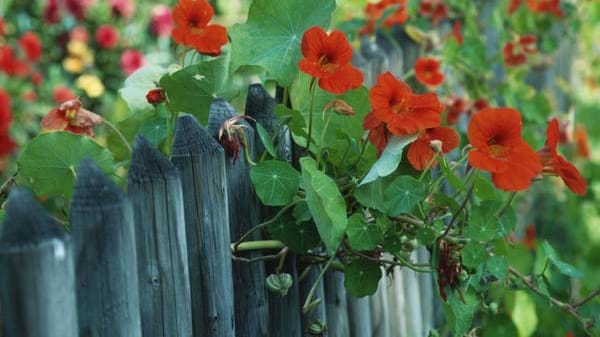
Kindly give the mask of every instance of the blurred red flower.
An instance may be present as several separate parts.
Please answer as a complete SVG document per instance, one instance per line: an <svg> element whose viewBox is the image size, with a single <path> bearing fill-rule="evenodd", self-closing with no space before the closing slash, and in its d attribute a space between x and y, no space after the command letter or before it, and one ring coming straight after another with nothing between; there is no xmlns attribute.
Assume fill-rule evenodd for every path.
<svg viewBox="0 0 600 337"><path fill-rule="evenodd" d="M34 32L28 31L20 37L19 42L19 47L23 50L29 61L33 62L37 62L40 58L42 50L41 42L39 38Z"/></svg>
<svg viewBox="0 0 600 337"><path fill-rule="evenodd" d="M450 125L454 125L460 120L460 116L468 110L467 102L463 98L453 95L448 98L444 103L446 115L446 124Z"/></svg>
<svg viewBox="0 0 600 337"><path fill-rule="evenodd" d="M568 188L578 195L585 195L587 188L587 182L580 173L577 168L557 153L557 147L560 135L558 119L553 118L548 125L546 133L547 137L544 148L537 152L543 165L543 174L548 175L558 176L564 181Z"/></svg>
<svg viewBox="0 0 600 337"><path fill-rule="evenodd" d="M78 134L82 134L90 137L94 137L94 133L93 126L102 123L103 119L101 116L83 108L81 103L78 99L74 99L62 103L57 107L53 109L42 119L41 124L42 127L49 130L60 131L67 131Z"/></svg>
<svg viewBox="0 0 600 337"><path fill-rule="evenodd" d="M474 114L468 126L467 134L470 144L475 148L468 153L468 159L471 166L491 172L493 183L499 188L506 191L520 191L529 187L533 178L542 172L542 164L536 153L521 137L521 115L518 111L511 108L485 108Z"/></svg>
<svg viewBox="0 0 600 337"><path fill-rule="evenodd" d="M81 26L76 26L70 31L69 35L69 39L72 41L79 41L84 43L88 43L89 41L89 35L85 27Z"/></svg>
<svg viewBox="0 0 600 337"><path fill-rule="evenodd" d="M352 49L343 32L339 31L333 31L329 35L321 28L316 26L307 30L304 34L302 39L301 48L304 58L299 61L298 65L301 71L319 80L318 83L320 88L331 93L338 95L342 94L351 89L360 87L363 81L363 75L359 70L350 64L352 56Z"/></svg>
<svg viewBox="0 0 600 337"><path fill-rule="evenodd" d="M518 50L515 43L511 42L507 42L503 49L503 57L506 64L510 66L518 66L524 64L527 60L526 56L524 53L516 51Z"/></svg>
<svg viewBox="0 0 600 337"><path fill-rule="evenodd" d="M43 76L40 71L35 71L35 72L31 74L31 80L34 85L37 86L41 85L41 84L43 80Z"/></svg>
<svg viewBox="0 0 600 337"><path fill-rule="evenodd" d="M370 100L373 114L379 120L386 124L387 130L396 135L401 135L412 134L422 130L439 126L441 122L441 114L443 107L434 93L420 94L414 94L409 86L403 82L395 78L389 71L378 76L377 83L370 89Z"/></svg>
<svg viewBox="0 0 600 337"><path fill-rule="evenodd" d="M438 60L434 58L425 58L421 57L416 60L415 66L415 76L419 82L425 85L434 87L439 85L443 82L444 78L444 74L440 70L440 64Z"/></svg>
<svg viewBox="0 0 600 337"><path fill-rule="evenodd" d="M109 4L111 9L112 14L117 18L130 18L133 14L135 10L135 3L130 0L109 0Z"/></svg>
<svg viewBox="0 0 600 337"><path fill-rule="evenodd" d="M447 153L455 149L460 143L460 138L457 132L453 129L449 127L436 127L421 131L420 132L418 137L414 142L409 145L407 157L411 165L417 170L424 170L432 159L433 159L436 153L432 147L432 141L437 141L441 142L441 153ZM431 164L431 168L437 165L437 160Z"/></svg>
<svg viewBox="0 0 600 337"><path fill-rule="evenodd" d="M57 85L53 90L52 96L54 101L59 104L67 101L72 100L77 98L77 96L72 90L67 87L63 85Z"/></svg>
<svg viewBox="0 0 600 337"><path fill-rule="evenodd" d="M529 9L533 12L542 13L550 13L559 18L563 17L563 13L560 7L560 0L527 0L527 5Z"/></svg>
<svg viewBox="0 0 600 337"><path fill-rule="evenodd" d="M4 35L5 33L5 23L3 19L3 18L0 17L0 36Z"/></svg>
<svg viewBox="0 0 600 337"><path fill-rule="evenodd" d="M21 96L22 99L27 102L35 102L37 99L38 98L36 93L34 91L30 90L23 92Z"/></svg>
<svg viewBox="0 0 600 337"><path fill-rule="evenodd" d="M151 32L156 36L161 37L170 35L173 28L173 20L169 6L163 5L157 5L153 7L152 11L151 26L150 24Z"/></svg>
<svg viewBox="0 0 600 337"><path fill-rule="evenodd" d="M525 232L525 234L522 240L523 245L527 248L531 250L535 250L536 233L536 229L534 224L530 224L526 227Z"/></svg>
<svg viewBox="0 0 600 337"><path fill-rule="evenodd" d="M590 152L588 136L585 126L582 124L578 124L575 128L574 133L574 137L577 155L578 155L589 160L591 152Z"/></svg>
<svg viewBox="0 0 600 337"><path fill-rule="evenodd" d="M123 52L121 56L121 67L125 75L128 76L144 65L145 61L144 56L140 51L133 49L128 49Z"/></svg>
<svg viewBox="0 0 600 337"><path fill-rule="evenodd" d="M149 90L146 95L146 99L149 104L151 104L155 105L163 103L166 99L166 95L164 89L160 88L156 88Z"/></svg>
<svg viewBox="0 0 600 337"><path fill-rule="evenodd" d="M6 133L12 120L12 110L11 105L12 103L11 98L7 91L1 88L0 89L0 133Z"/></svg>
<svg viewBox="0 0 600 337"><path fill-rule="evenodd" d="M395 5L399 7L383 21L383 26L387 27L391 27L395 25L401 25L405 23L408 19L409 15L407 6L407 0L384 0L383 3L384 3L382 13L388 8Z"/></svg>
<svg viewBox="0 0 600 337"><path fill-rule="evenodd" d="M113 48L117 45L119 38L119 34L117 30L113 26L109 25L101 25L96 31L95 37L98 44L101 48L109 49Z"/></svg>
<svg viewBox="0 0 600 337"><path fill-rule="evenodd" d="M220 25L213 24L209 26L209 22L214 15L214 11L211 5L205 0L180 0L173 9L172 15L175 26L172 32L172 37L177 43L194 48L200 53L215 56L221 55L221 47L228 42L228 38L226 28Z"/></svg>
<svg viewBox="0 0 600 337"><path fill-rule="evenodd" d="M431 17L432 23L436 25L443 19L448 16L448 7L444 4L443 0L422 0L419 6L419 12L421 16L426 17Z"/></svg>
<svg viewBox="0 0 600 337"><path fill-rule="evenodd" d="M60 13L59 0L48 0L45 5L43 10L43 14L42 17L45 23L53 24L57 23L60 20L59 11Z"/></svg>
<svg viewBox="0 0 600 337"><path fill-rule="evenodd" d="M19 59L15 56L11 47L9 46L0 47L0 70L9 76L13 76L22 77L26 76L30 72L29 65L23 60Z"/></svg>
<svg viewBox="0 0 600 337"><path fill-rule="evenodd" d="M463 37L461 33L461 23L460 21L456 21L453 27L453 31L452 35L454 36L456 40L458 45L462 45L463 41L464 41Z"/></svg>
<svg viewBox="0 0 600 337"><path fill-rule="evenodd" d="M81 21L85 19L86 12L89 7L94 3L94 0L65 0L65 4L67 9L71 14L74 17L78 20Z"/></svg>

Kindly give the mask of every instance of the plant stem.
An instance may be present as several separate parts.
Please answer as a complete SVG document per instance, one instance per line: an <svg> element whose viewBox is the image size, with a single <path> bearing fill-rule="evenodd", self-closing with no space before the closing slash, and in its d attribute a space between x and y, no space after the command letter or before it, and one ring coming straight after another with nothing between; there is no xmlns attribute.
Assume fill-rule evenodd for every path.
<svg viewBox="0 0 600 337"><path fill-rule="evenodd" d="M320 162L322 158L322 150L326 132L332 116L333 112L330 110L322 131L321 134L320 138L320 142L318 145L318 153L316 163L317 169L319 166Z"/></svg>
<svg viewBox="0 0 600 337"><path fill-rule="evenodd" d="M429 171L433 165L434 163L438 158L439 154L437 153L435 153L431 160L427 163L427 165L423 171L422 172L418 179L418 181L422 181L422 180Z"/></svg>
<svg viewBox="0 0 600 337"><path fill-rule="evenodd" d="M304 303L302 309L303 314L309 313L308 312L312 303L312 298L317 288L318 284L324 276L327 270L328 270L336 256L337 255L333 254L328 261L319 274L313 285L310 290Z"/></svg>
<svg viewBox="0 0 600 337"><path fill-rule="evenodd" d="M575 303L571 305L572 307L577 308L585 304L591 300L595 297L599 295L600 295L600 288L597 289L591 293L586 297L580 301Z"/></svg>
<svg viewBox="0 0 600 337"><path fill-rule="evenodd" d="M261 240L257 241L253 241L245 242L240 243L236 248L233 243L231 246L231 249L233 253L237 252L246 251L258 250L267 249L280 249L285 247L285 244L283 242L275 240Z"/></svg>
<svg viewBox="0 0 600 337"><path fill-rule="evenodd" d="M307 154L310 155L310 148L312 137L313 116L314 112L314 107L315 93L316 91L315 86L316 80L314 77L311 81L309 88L310 96L310 100L309 121L308 130L306 149Z"/></svg>
<svg viewBox="0 0 600 337"><path fill-rule="evenodd" d="M508 198L506 199L502 205L495 214L494 216L499 219L510 205L515 197L517 192L512 192Z"/></svg>
<svg viewBox="0 0 600 337"><path fill-rule="evenodd" d="M113 124L106 120L104 120L104 124L108 126L111 130L117 134L131 155L132 152L132 149L129 143L125 137L117 127Z"/></svg>
<svg viewBox="0 0 600 337"><path fill-rule="evenodd" d="M453 226L461 212L463 211L472 195L474 188L475 183L472 183L469 188L469 189L465 198L453 216L449 224L444 232L441 236L440 238L446 237Z"/></svg>

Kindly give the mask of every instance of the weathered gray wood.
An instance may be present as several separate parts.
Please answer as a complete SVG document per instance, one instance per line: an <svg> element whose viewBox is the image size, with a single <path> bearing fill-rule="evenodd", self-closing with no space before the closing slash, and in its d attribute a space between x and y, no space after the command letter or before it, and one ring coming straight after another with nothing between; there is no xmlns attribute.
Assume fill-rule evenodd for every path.
<svg viewBox="0 0 600 337"><path fill-rule="evenodd" d="M7 337L75 337L79 336L75 292L75 281L72 244L70 239L57 224L37 202L29 191L21 188L13 188L9 195L4 222L0 229L0 305L3 309L0 313L0 321L4 322L0 330L0 335Z"/></svg>
<svg viewBox="0 0 600 337"><path fill-rule="evenodd" d="M326 324L327 321L325 303L324 280L320 280L314 293L312 300L321 299L321 303L315 306L310 312L305 315L302 315L302 325L304 332L313 323L319 322ZM304 277L300 282L300 298L303 303L306 299L311 289L322 269L322 265L313 265ZM311 337L310 335L304 333L304 336Z"/></svg>
<svg viewBox="0 0 600 337"><path fill-rule="evenodd" d="M219 337L235 337L233 289L230 243L228 205L225 170L224 152L220 145L202 128L192 116L183 116L178 119L172 154L172 162L179 169L183 188L183 195L191 289L194 336Z"/></svg>
<svg viewBox="0 0 600 337"><path fill-rule="evenodd" d="M329 271L325 273L324 282L324 287L326 307L327 326L328 336L350 336L346 297L346 291L344 285L344 274L337 271Z"/></svg>
<svg viewBox="0 0 600 337"><path fill-rule="evenodd" d="M370 316L369 297L357 298L347 294L348 315L349 327L351 337L372 337L371 317Z"/></svg>
<svg viewBox="0 0 600 337"><path fill-rule="evenodd" d="M76 261L77 297L80 337L141 337L137 266L132 206L115 183L105 175L92 160L86 159L81 162L77 175L71 206L70 216Z"/></svg>
<svg viewBox="0 0 600 337"><path fill-rule="evenodd" d="M269 314L266 290L264 285L266 274L263 262L250 263L240 262L234 262L233 267L236 331L237 337L260 337L269 335ZM258 205L249 175L249 165L246 161L244 154L240 153L238 160L234 162L232 158L226 158L226 171L229 200L228 202L231 242L237 241L246 232L258 224L257 209ZM219 129L223 122L238 115L234 108L226 101L222 99L215 99L211 105L208 124L208 131L214 138L218 137ZM244 126L249 153L253 153L254 133L251 127L244 120L237 123ZM260 252L247 253L247 257L252 258L258 256ZM250 239L255 240L260 239L260 233L256 232Z"/></svg>
<svg viewBox="0 0 600 337"><path fill-rule="evenodd" d="M390 337L404 337L411 336L408 332L408 318L406 314L406 297L404 293L404 279L402 270L398 267L395 267L387 281L389 282L388 286L386 287L389 299L388 304L388 310L390 318Z"/></svg>
<svg viewBox="0 0 600 337"><path fill-rule="evenodd" d="M372 337L391 337L390 326L390 314L387 291L390 285L389 282L389 278L384 277L380 279L377 291L374 295L370 297L370 309L372 332ZM381 271L385 273L385 270Z"/></svg>
<svg viewBox="0 0 600 337"><path fill-rule="evenodd" d="M134 214L138 267L142 331L144 337L192 337L192 313L185 227L181 182L177 169L147 140L141 136L136 136L128 179L128 194L132 203Z"/></svg>
<svg viewBox="0 0 600 337"><path fill-rule="evenodd" d="M301 324L301 320L299 288L296 256L292 254L288 254L283 270L283 272L290 274L294 282L285 297L271 292L268 293L270 326L269 330L272 337L300 337L302 329ZM261 84L254 84L249 86L247 99L245 109L245 113L263 126L272 135L276 128L276 120L274 116L275 99L271 97ZM266 221L276 213L276 209L272 207L267 207L260 204L259 211L259 217L260 221ZM256 153L260 154L265 150L257 133L255 130L255 137ZM276 272L270 268L269 273ZM286 146L285 141L280 144Z"/></svg>
<svg viewBox="0 0 600 337"><path fill-rule="evenodd" d="M366 62L366 66L363 70L366 85L371 85L375 84L379 75L387 71L389 67L389 64L387 56L381 48L367 36L361 36L360 54Z"/></svg>
<svg viewBox="0 0 600 337"><path fill-rule="evenodd" d="M426 334L423 330L423 319L422 315L420 290L419 275L414 271L404 267L401 271L403 276L404 295L406 303L404 312L407 322L407 326L408 336L423 336ZM417 252L413 251L411 255L411 260L416 261Z"/></svg>
<svg viewBox="0 0 600 337"><path fill-rule="evenodd" d="M434 326L434 286L432 273L419 273L419 285L421 300L422 321L424 334L427 334ZM417 251L417 257L418 255L417 263L430 263L430 254L426 247L419 247Z"/></svg>
<svg viewBox="0 0 600 337"><path fill-rule="evenodd" d="M397 43L402 50L402 68L404 73L405 73L413 69L415 63L420 53L420 45L410 38L406 32L404 26L396 25L392 29L392 34Z"/></svg>

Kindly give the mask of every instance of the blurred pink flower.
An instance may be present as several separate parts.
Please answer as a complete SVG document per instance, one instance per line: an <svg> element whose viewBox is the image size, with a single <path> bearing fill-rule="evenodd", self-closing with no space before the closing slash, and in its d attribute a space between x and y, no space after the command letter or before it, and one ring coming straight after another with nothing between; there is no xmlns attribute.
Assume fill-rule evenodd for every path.
<svg viewBox="0 0 600 337"><path fill-rule="evenodd" d="M60 11L59 4L59 0L48 0L45 5L45 6L43 10L43 19L46 23L53 24L57 23L60 19L59 12Z"/></svg>
<svg viewBox="0 0 600 337"><path fill-rule="evenodd" d="M65 5L67 9L76 19L80 21L85 19L86 12L89 7L96 1L94 0L65 0Z"/></svg>
<svg viewBox="0 0 600 337"><path fill-rule="evenodd" d="M144 55L139 51L135 49L129 49L125 50L121 56L121 67L126 76L128 76L144 65L145 60L144 59Z"/></svg>
<svg viewBox="0 0 600 337"><path fill-rule="evenodd" d="M79 41L84 43L88 43L89 39L89 35L85 27L81 26L75 26L70 32L69 37L71 41Z"/></svg>
<svg viewBox="0 0 600 337"><path fill-rule="evenodd" d="M155 35L159 37L165 36L169 36L173 28L173 21L170 9L168 6L162 4L160 5L156 5L152 10L151 28L151 32Z"/></svg>
<svg viewBox="0 0 600 337"><path fill-rule="evenodd" d="M118 31L111 25L103 25L98 28L95 35L96 41L101 48L110 49L116 46L118 41L119 37Z"/></svg>
<svg viewBox="0 0 600 337"><path fill-rule="evenodd" d="M110 7L112 12L115 17L120 18L130 18L135 10L135 5L133 1L129 0L109 0Z"/></svg>

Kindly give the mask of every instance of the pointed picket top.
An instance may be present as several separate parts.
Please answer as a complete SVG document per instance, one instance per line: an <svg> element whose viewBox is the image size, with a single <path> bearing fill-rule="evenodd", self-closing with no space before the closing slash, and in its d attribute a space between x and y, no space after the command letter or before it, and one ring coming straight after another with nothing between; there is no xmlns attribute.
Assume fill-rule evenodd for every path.
<svg viewBox="0 0 600 337"><path fill-rule="evenodd" d="M149 180L155 178L162 179L166 177L178 177L178 171L171 163L151 142L141 135L137 135L134 141L131 163L128 178L130 182L140 182Z"/></svg>
<svg viewBox="0 0 600 337"><path fill-rule="evenodd" d="M30 191L24 188L16 187L11 190L8 198L4 220L0 228L0 248L5 247L25 246L38 244L48 240L57 239L64 239L66 236L65 232L59 227L55 220L51 218L47 211L41 206Z"/></svg>
<svg viewBox="0 0 600 337"><path fill-rule="evenodd" d="M275 105L275 99L271 97L264 87L259 83L249 85L245 109L245 114L255 119L263 125L268 131L272 132L274 127L275 120L273 116Z"/></svg>
<svg viewBox="0 0 600 337"><path fill-rule="evenodd" d="M172 150L172 157L178 157L205 154L211 154L223 152L223 150L219 143L208 133L206 129L201 126L193 116L189 115L185 115L178 118Z"/></svg>
<svg viewBox="0 0 600 337"><path fill-rule="evenodd" d="M99 208L103 206L109 206L123 202L126 198L120 189L97 165L92 159L84 158L80 163L76 178L72 200L71 208L76 209Z"/></svg>
<svg viewBox="0 0 600 337"><path fill-rule="evenodd" d="M229 119L240 115L230 103L225 100L221 98L217 98L212 101L209 114L208 125L207 129L208 129L209 134L216 138L217 138L219 130L221 126L225 121ZM243 121L239 121L238 124L248 124Z"/></svg>

